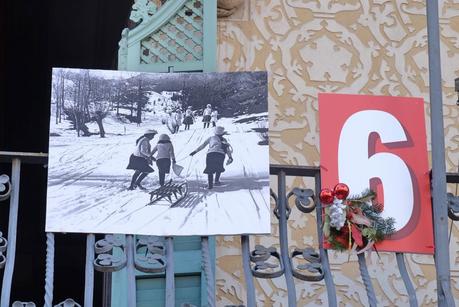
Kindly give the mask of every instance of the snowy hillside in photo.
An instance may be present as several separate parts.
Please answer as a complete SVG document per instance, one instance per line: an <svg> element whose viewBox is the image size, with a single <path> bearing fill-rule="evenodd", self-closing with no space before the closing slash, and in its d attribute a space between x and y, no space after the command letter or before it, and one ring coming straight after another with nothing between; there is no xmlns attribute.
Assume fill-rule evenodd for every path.
<svg viewBox="0 0 459 307"><path fill-rule="evenodd" d="M105 137L99 137L99 123L93 121L85 123L90 136L78 136L71 121L64 117L58 124L54 104L51 108L47 215L46 232L69 232L118 233L156 235L193 235L270 233L269 164L269 146L259 144L262 140L260 133L253 130L267 125L267 112L218 118L217 126L223 126L229 135L224 136L233 148L233 163L226 165L221 177L222 185L207 189L207 175L203 173L206 163L206 149L189 156L201 143L214 134L214 127L203 128L202 116L196 114L194 123L187 131L182 124L178 133L172 134L164 122L168 115L168 106L182 107L171 97L182 94L178 91L160 92L149 91L141 123L131 122L122 116L127 110L110 109L102 120ZM158 180L158 169L154 162L152 166L155 171L147 176L142 183L146 191L140 189L128 190L134 170L125 169L135 148L136 140L148 129L154 129L159 132L150 142L152 147L156 145L160 134L168 134L174 147L177 164L184 168L179 178L171 171L165 182L186 183L188 190L187 196L174 206L164 199L150 205L150 192L160 187Z"/></svg>

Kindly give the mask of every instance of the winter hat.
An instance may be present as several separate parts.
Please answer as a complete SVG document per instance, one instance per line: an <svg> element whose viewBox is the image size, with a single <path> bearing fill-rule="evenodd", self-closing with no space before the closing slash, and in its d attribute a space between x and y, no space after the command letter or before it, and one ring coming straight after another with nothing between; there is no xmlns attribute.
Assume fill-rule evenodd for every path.
<svg viewBox="0 0 459 307"><path fill-rule="evenodd" d="M170 137L166 134L162 134L159 136L159 140L162 141L170 141Z"/></svg>
<svg viewBox="0 0 459 307"><path fill-rule="evenodd" d="M211 104L207 104L207 108L210 108L211 106Z"/></svg>
<svg viewBox="0 0 459 307"><path fill-rule="evenodd" d="M225 127L217 126L214 131L215 135L219 136L224 135L228 134L227 133L224 128Z"/></svg>
<svg viewBox="0 0 459 307"><path fill-rule="evenodd" d="M155 135L159 133L155 130L153 129L147 129L144 133L144 135L148 135L151 134Z"/></svg>

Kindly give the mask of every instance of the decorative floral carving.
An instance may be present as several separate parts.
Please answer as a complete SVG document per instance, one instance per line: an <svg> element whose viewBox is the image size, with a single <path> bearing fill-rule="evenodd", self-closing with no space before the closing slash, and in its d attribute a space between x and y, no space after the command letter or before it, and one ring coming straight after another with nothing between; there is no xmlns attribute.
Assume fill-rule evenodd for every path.
<svg viewBox="0 0 459 307"><path fill-rule="evenodd" d="M251 252L250 257L251 262L256 264L251 268L253 276L260 278L273 278L278 277L283 275L284 271L284 267L280 256L275 247L271 247L267 248L261 245L256 245L255 250ZM275 263L271 262L275 259Z"/></svg>
<svg viewBox="0 0 459 307"><path fill-rule="evenodd" d="M306 213L311 213L315 208L316 207L314 202L312 201L314 196L314 191L310 189L303 189L295 187L287 196L287 200L288 199L293 196L295 196L295 204L296 206L301 212Z"/></svg>
<svg viewBox="0 0 459 307"><path fill-rule="evenodd" d="M154 15L156 13L157 9L157 5L151 1L149 0L136 0L132 6L132 8L131 13L129 19L136 25L132 27L129 28L134 28L143 22L145 22L150 19L150 17Z"/></svg>
<svg viewBox="0 0 459 307"><path fill-rule="evenodd" d="M35 303L31 302L27 302L15 301L14 303L13 301L12 307L36 307Z"/></svg>
<svg viewBox="0 0 459 307"><path fill-rule="evenodd" d="M114 272L120 270L126 266L127 260L125 252L124 243L123 239L117 236L113 235L106 235L104 239L100 240L95 243L95 252L98 256L94 261L94 266L95 270L102 272ZM121 250L120 253L114 254L114 250L115 246Z"/></svg>
<svg viewBox="0 0 459 307"><path fill-rule="evenodd" d="M137 270L148 273L157 273L164 272L166 268L165 247L163 241L157 237L151 236L143 236L136 242L136 251L135 266Z"/></svg>
<svg viewBox="0 0 459 307"><path fill-rule="evenodd" d="M66 299L66 300L54 306L55 307L81 307L81 305L77 303L72 299Z"/></svg>
<svg viewBox="0 0 459 307"><path fill-rule="evenodd" d="M302 256L302 260L306 260L306 263L299 264L294 266L292 262L292 272L295 277L302 280L307 281L321 281L324 277L324 272L323 272L319 254L311 247L302 250L300 249L295 249L292 253L291 258L293 260L299 256ZM310 274L304 274L307 270Z"/></svg>
<svg viewBox="0 0 459 307"><path fill-rule="evenodd" d="M0 201L2 201L8 199L11 193L11 185L10 181L9 176L5 175L0 175Z"/></svg>
<svg viewBox="0 0 459 307"><path fill-rule="evenodd" d="M218 0L217 3L217 16L221 18L222 17L228 17L234 14L234 13L244 2L244 0Z"/></svg>
<svg viewBox="0 0 459 307"><path fill-rule="evenodd" d="M6 258L4 255L4 254L7 249L7 240L3 237L3 233L1 231L0 233L0 269L5 267L6 262Z"/></svg>
<svg viewBox="0 0 459 307"><path fill-rule="evenodd" d="M219 20L218 71L234 71L268 70L270 77L269 99L270 107L270 154L272 163L300 165L320 165L317 92L331 92L423 97L428 110L429 94L426 18L425 0L336 1L332 0L270 0L265 1L252 1L244 7L247 21ZM454 79L459 77L459 27L459 5L454 0L440 0L439 3L446 153L447 171L456 171L459 158L459 109L456 105L457 95L454 90ZM217 284L218 301L228 305L244 303L245 289L241 269L235 264L240 263L239 244L218 237L217 242L218 269L216 278L221 281ZM366 256L371 276L376 287L378 300L382 306L397 305L408 305L408 299L398 271L395 255L386 253L373 253ZM329 251L330 261L339 301L346 305L366 305L366 291L354 273L359 270L356 257ZM436 305L435 269L432 257L423 255L406 255L406 262L421 305ZM313 236L313 243L317 244L315 216L292 210L289 221L289 241L291 246L303 246ZM312 284L296 281L299 306L326 304L327 297L324 284ZM279 293L285 293L285 284L259 280L257 288L257 303L271 305ZM457 301L459 290L459 245L451 243L452 266L452 287ZM269 246L278 243L277 217L272 215L273 236L255 236L254 243ZM299 178L288 178L287 187L304 186L305 180ZM452 241L458 240L458 224L453 223ZM279 297L275 304L287 306L287 298ZM312 51L315 43L318 50L315 57L308 56L307 51ZM459 213L454 201L450 209ZM334 61L341 53L345 58Z"/></svg>

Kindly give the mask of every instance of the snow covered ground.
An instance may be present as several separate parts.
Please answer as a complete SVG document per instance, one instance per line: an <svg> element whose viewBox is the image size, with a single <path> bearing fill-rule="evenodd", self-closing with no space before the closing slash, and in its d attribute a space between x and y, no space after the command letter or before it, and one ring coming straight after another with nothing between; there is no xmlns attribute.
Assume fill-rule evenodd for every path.
<svg viewBox="0 0 459 307"><path fill-rule="evenodd" d="M252 114L237 118L224 118L219 120L218 125L223 126L230 134L227 138L234 149L234 162L226 168L221 178L224 186L206 190L207 175L203 173L205 165L206 149L190 158L189 153L198 147L205 139L213 134L213 128L203 129L200 117L189 131L183 131L183 124L178 134L171 135L167 127L161 124L161 114L151 112L147 112L143 123L139 126L134 123L124 123L112 115L103 120L107 138L101 138L96 135L89 137L77 137L75 130L69 130L70 124L64 120L60 125L55 125L55 118L51 118L50 132L59 136L50 136L47 214L46 232L59 232L123 233L153 235L190 235L270 233L269 166L269 147L256 144L261 140L251 129L259 126L256 122L233 123L238 120L258 115L267 116L267 114ZM149 193L139 190L127 191L133 171L126 168L136 140L147 129L152 128L170 135L175 149L177 163L185 168L180 179L172 174L172 179L177 182L187 181L189 188L188 197L173 208L163 202L148 206L150 199ZM158 187L157 168L154 164L155 171L144 180L143 185L151 191ZM89 124L90 131L97 131L97 124ZM151 142L153 147L157 141L157 135Z"/></svg>

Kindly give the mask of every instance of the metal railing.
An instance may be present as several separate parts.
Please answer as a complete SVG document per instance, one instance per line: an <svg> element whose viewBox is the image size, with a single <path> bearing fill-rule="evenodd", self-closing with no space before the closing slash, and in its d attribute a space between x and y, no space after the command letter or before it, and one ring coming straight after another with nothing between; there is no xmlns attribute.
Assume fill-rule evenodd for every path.
<svg viewBox="0 0 459 307"><path fill-rule="evenodd" d="M245 278L247 282L247 298L248 306L256 306L255 299L255 290L253 284L253 277L262 278L272 278L282 276L286 279L288 298L288 306L296 306L297 302L294 278L304 281L315 282L324 280L327 292L329 306L337 306L336 290L330 268L328 252L323 246L322 217L322 207L318 197L321 185L319 167L309 167L278 165L270 165L270 175L277 175L278 183L277 193L271 192L275 205L274 214L278 218L280 253L273 247L256 246L254 250L250 251L248 236L242 236L242 241ZM295 207L304 213L316 212L318 245L318 253L310 247L299 249L290 250L288 242L287 225L291 210L288 200L293 196L295 200ZM377 302L375 292L367 268L364 253L357 254L362 281L365 285L369 306L376 306ZM418 306L414 288L408 275L405 264L403 253L396 253L397 263L409 297L410 306ZM287 194L286 176L304 177L315 178L314 190L294 188ZM294 261L300 254L306 264L293 265ZM278 264L272 263L275 258Z"/></svg>
<svg viewBox="0 0 459 307"><path fill-rule="evenodd" d="M286 281L289 306L296 306L297 302L295 284L295 279L310 282L324 281L326 286L329 306L337 306L337 296L327 252L322 243L322 208L317 194L321 187L319 167L312 167L281 165L270 165L270 174L277 177L277 192L271 191L271 196L275 205L273 212L279 221L279 253L276 248L257 245L251 251L249 236L241 235L242 261L247 288L247 306L256 306L254 278L268 279L283 276ZM94 284L95 271L107 274L126 268L128 281L128 295L126 306L136 306L136 283L135 270L150 273L166 273L166 306L175 306L175 283L173 255L173 237L166 238L165 243L156 237L136 237L132 235L120 236L106 235L104 239L95 241L95 234L88 234L86 248L84 307L93 306ZM8 152L0 152L0 162L12 163L11 180L5 175L0 176L0 201L10 198L10 211L8 229L8 240L0 237L0 266L4 269L0 307L9 307L15 260L21 169L21 163L47 163L47 154ZM298 210L306 214L316 212L318 251L310 247L290 249L288 238L288 221L292 210ZM54 257L55 242L53 233L47 233L46 248L45 306L53 306ZM207 282L207 306L215 306L215 283L211 265L208 237L202 237L202 263ZM376 295L367 268L364 254L358 254L358 262L362 280L365 286L369 305L376 306L377 302ZM395 253L399 270L408 294L410 306L418 306L415 290L407 272L403 253ZM287 193L286 177L314 178L314 189L294 188ZM459 197L448 193L448 215L454 221L459 220ZM448 183L459 183L459 173L448 173L445 178ZM54 306L80 306L76 301L68 299ZM436 269L450 270L449 263L435 261ZM30 302L14 302L12 306L36 306ZM450 291L444 298L447 302L455 302ZM442 240L447 241L448 237L436 237L436 243ZM291 209L289 200L293 200L295 206ZM295 264L299 258L304 263ZM139 256L140 249L145 252ZM6 251L6 260L3 255Z"/></svg>
<svg viewBox="0 0 459 307"><path fill-rule="evenodd" d="M94 234L87 234L86 245L85 277L84 292L84 307L93 307L95 270L107 274L126 268L128 281L128 294L126 306L136 306L136 270L147 273L165 273L166 279L166 297L165 302L166 306L175 306L175 281L173 255L173 237L166 238L166 245L156 237L138 237L131 235L121 236L106 235L105 238L96 242ZM4 268L0 307L9 307L15 262L18 220L21 167L21 163L47 164L48 155L43 153L5 152L0 151L0 163L11 163L12 167L11 174L11 181L9 176L5 175L0 176L0 201L10 199L10 210L8 224L8 241L0 234L0 268ZM53 306L54 266L54 260L55 242L53 233L46 233L46 261L44 307L57 306L81 306L72 299L68 299ZM202 237L202 266L206 277L207 293L207 306L211 307L215 306L215 281L212 269L208 237ZM15 301L11 306L18 307L22 306L33 307L36 303ZM145 256L139 256L137 250L144 248L147 252ZM6 257L2 254L6 253Z"/></svg>

